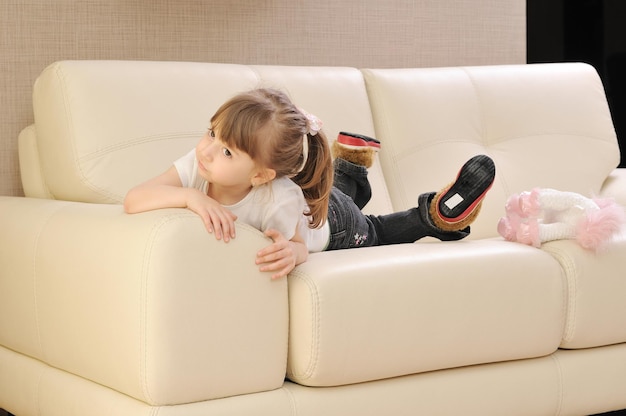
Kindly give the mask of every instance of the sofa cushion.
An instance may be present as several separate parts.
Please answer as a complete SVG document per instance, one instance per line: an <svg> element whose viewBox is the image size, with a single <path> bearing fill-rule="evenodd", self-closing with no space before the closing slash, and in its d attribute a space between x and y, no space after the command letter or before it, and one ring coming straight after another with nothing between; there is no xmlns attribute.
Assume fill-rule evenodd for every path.
<svg viewBox="0 0 626 416"><path fill-rule="evenodd" d="M409 244L320 253L313 255L289 276L290 318L288 377L298 383L311 386L330 386L354 383L460 366L541 356L555 352L561 341L566 300L564 281L559 264L547 253L530 247L493 240Z"/></svg>
<svg viewBox="0 0 626 416"><path fill-rule="evenodd" d="M128 188L166 170L177 157L183 155L195 145L208 125L211 115L218 106L236 92L251 88L256 84L257 78L252 70L243 66L163 62L82 61L56 62L44 70L35 83L33 97L38 153L41 166L27 167L34 171L40 170L50 192L57 199L85 202L112 203L121 202Z"/></svg>
<svg viewBox="0 0 626 416"><path fill-rule="evenodd" d="M355 68L248 66L240 65L179 62L85 61L64 61L51 64L37 79L34 89L34 104L36 135L23 133L23 147L25 151L22 168L26 195L84 202L120 203L129 188L166 170L176 158L188 152L201 137L216 109L229 98L237 93L257 87L274 87L284 89L298 105L322 118L329 140L333 140L341 129L374 136L374 128L362 74ZM391 207L379 164L371 173L374 195L368 209L380 213L389 212Z"/></svg>
<svg viewBox="0 0 626 416"><path fill-rule="evenodd" d="M496 183L484 201L482 212L472 228L471 238L497 236L496 223L504 213L504 203L509 195L537 187L545 187L581 193L588 196L599 193L603 182L619 162L619 150L602 83L595 70L589 65L572 63L478 67L364 70L365 78L378 137L384 144L381 159L394 209L403 209L414 205L418 193L438 189L453 179L461 164L474 154L485 153L494 158L497 168Z"/></svg>

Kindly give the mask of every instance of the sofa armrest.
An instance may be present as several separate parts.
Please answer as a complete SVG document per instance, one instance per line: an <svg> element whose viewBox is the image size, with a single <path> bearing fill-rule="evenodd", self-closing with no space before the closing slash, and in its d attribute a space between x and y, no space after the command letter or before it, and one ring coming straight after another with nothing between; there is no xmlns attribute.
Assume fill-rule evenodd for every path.
<svg viewBox="0 0 626 416"><path fill-rule="evenodd" d="M607 197L611 197L615 199L619 204L626 206L626 168L617 168L609 175L603 184L600 192L600 196Z"/></svg>
<svg viewBox="0 0 626 416"><path fill-rule="evenodd" d="M25 196L39 198L54 199L42 175L39 158L39 153L36 135L36 129L34 123L21 130L18 139L18 150L21 182Z"/></svg>
<svg viewBox="0 0 626 416"><path fill-rule="evenodd" d="M243 224L237 224L238 237L227 244L207 233L198 217L186 209L172 209L129 215L118 205L92 204L13 197L0 197L0 292L4 295L0 307L0 344L53 366L94 381L153 405L177 404L274 389L282 386L287 362L288 308L286 279L272 281L269 274L260 273L254 263L255 252L269 242L260 232Z"/></svg>

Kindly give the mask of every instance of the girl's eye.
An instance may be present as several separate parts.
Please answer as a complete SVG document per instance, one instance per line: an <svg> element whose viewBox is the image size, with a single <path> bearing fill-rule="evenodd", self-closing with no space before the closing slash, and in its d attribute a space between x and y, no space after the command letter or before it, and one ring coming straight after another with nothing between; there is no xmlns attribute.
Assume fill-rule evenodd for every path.
<svg viewBox="0 0 626 416"><path fill-rule="evenodd" d="M208 134L210 136L208 137L215 138L215 133L213 129L209 128L208 130Z"/></svg>
<svg viewBox="0 0 626 416"><path fill-rule="evenodd" d="M229 149L225 148L223 148L223 154L227 157L231 157L232 155L231 151Z"/></svg>

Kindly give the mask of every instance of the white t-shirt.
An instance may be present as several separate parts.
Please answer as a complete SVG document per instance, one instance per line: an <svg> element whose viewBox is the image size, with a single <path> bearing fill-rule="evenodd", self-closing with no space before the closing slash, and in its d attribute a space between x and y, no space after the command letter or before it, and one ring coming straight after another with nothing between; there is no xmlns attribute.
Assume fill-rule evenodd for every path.
<svg viewBox="0 0 626 416"><path fill-rule="evenodd" d="M323 251L327 246L330 233L327 221L320 229L312 229L308 227L308 218L303 213L308 209L301 188L288 178L283 177L274 180L267 184L255 187L240 201L235 204L225 206L237 216L239 221L246 223L262 231L272 228L278 230L288 240L293 238L297 226L310 252ZM183 187L195 188L205 193L208 191L208 183L197 174L198 164L194 149L184 156L174 162Z"/></svg>

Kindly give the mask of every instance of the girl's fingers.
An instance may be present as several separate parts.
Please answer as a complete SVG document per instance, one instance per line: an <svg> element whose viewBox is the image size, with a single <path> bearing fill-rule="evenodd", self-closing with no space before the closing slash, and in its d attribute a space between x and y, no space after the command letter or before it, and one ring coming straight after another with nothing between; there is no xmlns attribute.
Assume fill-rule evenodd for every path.
<svg viewBox="0 0 626 416"><path fill-rule="evenodd" d="M264 263L259 269L260 271L265 272L277 272L271 277L279 277L287 274L290 270L289 263L283 259L277 260L279 261L268 263Z"/></svg>
<svg viewBox="0 0 626 416"><path fill-rule="evenodd" d="M218 240L222 239L227 243L231 238L235 238L235 226L233 216L236 220L236 216L232 215L224 215L222 211L216 212L206 212L206 214L203 218L206 228L209 233L213 233Z"/></svg>

